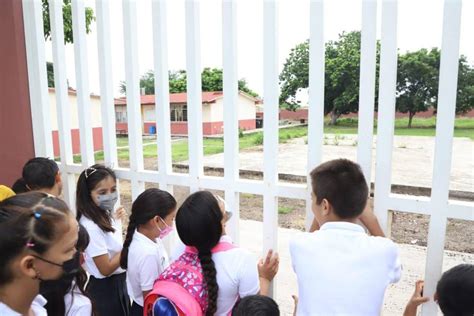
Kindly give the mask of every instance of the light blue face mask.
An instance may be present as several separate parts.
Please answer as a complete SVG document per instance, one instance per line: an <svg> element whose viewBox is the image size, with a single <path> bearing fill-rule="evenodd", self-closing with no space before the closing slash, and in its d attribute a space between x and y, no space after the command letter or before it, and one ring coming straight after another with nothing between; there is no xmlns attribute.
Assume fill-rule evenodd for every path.
<svg viewBox="0 0 474 316"><path fill-rule="evenodd" d="M114 192L109 194L98 195L97 198L99 203L98 204L99 208L100 208L107 211L113 211L114 207L118 200L118 192Z"/></svg>

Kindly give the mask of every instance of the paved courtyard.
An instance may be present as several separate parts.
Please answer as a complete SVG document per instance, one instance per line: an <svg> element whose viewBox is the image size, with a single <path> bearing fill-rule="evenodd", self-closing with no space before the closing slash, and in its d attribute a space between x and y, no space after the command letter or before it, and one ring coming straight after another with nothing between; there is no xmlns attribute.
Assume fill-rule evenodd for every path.
<svg viewBox="0 0 474 316"><path fill-rule="evenodd" d="M431 137L401 136L395 136L394 140L392 164L392 184L426 187L431 187L435 138ZM469 191L474 192L474 142L467 138L454 138L450 186L451 190ZM303 137L279 145L278 164L278 173L283 173L306 176L307 172L307 146ZM326 135L322 155L324 161L339 158L357 159L357 135ZM239 156L240 169L259 171L263 171L263 150L261 145L241 152ZM204 156L204 166L215 167L224 167L224 154ZM372 181L374 181L375 170L376 140L374 138L373 152Z"/></svg>

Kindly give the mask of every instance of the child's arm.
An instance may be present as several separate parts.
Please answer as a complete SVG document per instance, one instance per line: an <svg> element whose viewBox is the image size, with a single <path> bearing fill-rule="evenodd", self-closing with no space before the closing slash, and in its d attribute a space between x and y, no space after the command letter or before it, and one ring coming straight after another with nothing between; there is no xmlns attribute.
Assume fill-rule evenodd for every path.
<svg viewBox="0 0 474 316"><path fill-rule="evenodd" d="M404 312L403 316L416 316L418 306L430 300L429 299L428 297L423 297L422 295L424 283L424 281L420 280L419 279L416 283L415 287L415 291L410 300L407 304Z"/></svg>
<svg viewBox="0 0 474 316"><path fill-rule="evenodd" d="M374 213L373 206L373 199L369 198L367 202L366 206L363 212L359 217L359 219L364 225L372 236L376 236L385 237L384 233L379 223L377 218Z"/></svg>
<svg viewBox="0 0 474 316"><path fill-rule="evenodd" d="M258 269L260 284L260 295L268 295L271 281L273 280L278 271L279 267L279 257L277 253L273 254L273 250L269 250L264 261L262 258L258 264Z"/></svg>

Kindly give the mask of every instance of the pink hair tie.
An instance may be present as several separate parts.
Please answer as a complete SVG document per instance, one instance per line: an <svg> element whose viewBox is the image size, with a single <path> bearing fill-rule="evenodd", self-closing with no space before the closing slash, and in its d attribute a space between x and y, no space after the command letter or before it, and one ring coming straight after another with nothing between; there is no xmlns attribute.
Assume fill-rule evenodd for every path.
<svg viewBox="0 0 474 316"><path fill-rule="evenodd" d="M35 244L31 242L27 242L26 245L26 247L31 248L35 246Z"/></svg>

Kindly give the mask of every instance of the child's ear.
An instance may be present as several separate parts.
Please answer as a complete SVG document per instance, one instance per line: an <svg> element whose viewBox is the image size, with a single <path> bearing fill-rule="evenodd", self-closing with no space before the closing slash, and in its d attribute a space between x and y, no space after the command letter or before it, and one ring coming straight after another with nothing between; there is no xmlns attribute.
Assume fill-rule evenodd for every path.
<svg viewBox="0 0 474 316"><path fill-rule="evenodd" d="M58 171L55 177L55 182L57 183L61 183L62 179L61 178L61 173L62 172Z"/></svg>
<svg viewBox="0 0 474 316"><path fill-rule="evenodd" d="M27 255L20 260L19 264L21 273L33 279L37 278L38 274L34 266L34 262L35 258L31 255Z"/></svg>
<svg viewBox="0 0 474 316"><path fill-rule="evenodd" d="M330 212L332 207L327 199L323 199L321 203L322 209L322 214L325 216L329 215Z"/></svg>

